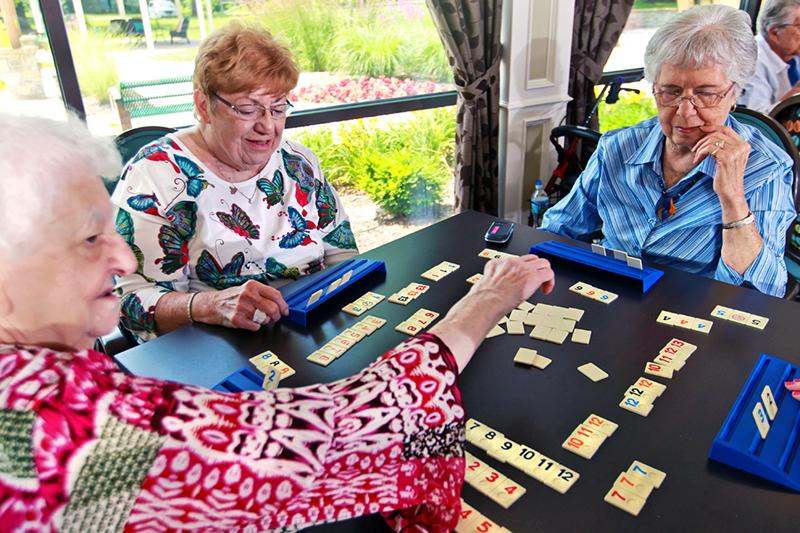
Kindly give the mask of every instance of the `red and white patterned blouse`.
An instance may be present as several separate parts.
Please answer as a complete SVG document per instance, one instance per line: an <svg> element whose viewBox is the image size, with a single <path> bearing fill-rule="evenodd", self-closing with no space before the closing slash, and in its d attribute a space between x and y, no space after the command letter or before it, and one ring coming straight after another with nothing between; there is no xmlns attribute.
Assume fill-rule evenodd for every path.
<svg viewBox="0 0 800 533"><path fill-rule="evenodd" d="M268 530L292 530L313 524L380 512L395 531L451 532L457 523L464 472L463 458L465 413L457 386L457 364L447 347L433 335L418 335L388 352L357 375L330 384L231 394L121 373L107 356L93 351L68 353L0 345L0 530L4 532L100 531L105 532L256 532Z"/></svg>

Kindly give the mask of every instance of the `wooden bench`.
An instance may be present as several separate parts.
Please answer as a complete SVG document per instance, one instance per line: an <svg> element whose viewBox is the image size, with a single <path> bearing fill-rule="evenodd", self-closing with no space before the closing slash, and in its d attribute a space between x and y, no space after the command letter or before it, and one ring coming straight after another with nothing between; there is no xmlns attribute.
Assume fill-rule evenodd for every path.
<svg viewBox="0 0 800 533"><path fill-rule="evenodd" d="M187 76L131 82L120 82L119 88L115 87L109 88L109 98L117 111L123 132L133 127L130 119L134 118L175 113L190 112L194 110L192 83L192 75Z"/></svg>

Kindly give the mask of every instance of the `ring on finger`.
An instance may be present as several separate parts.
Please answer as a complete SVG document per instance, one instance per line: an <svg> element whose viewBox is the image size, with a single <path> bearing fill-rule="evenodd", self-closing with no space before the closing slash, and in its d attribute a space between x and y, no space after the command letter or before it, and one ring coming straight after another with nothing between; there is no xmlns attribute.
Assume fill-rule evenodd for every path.
<svg viewBox="0 0 800 533"><path fill-rule="evenodd" d="M264 311L260 309L256 309L253 315L252 320L254 322L262 325L267 318L267 314Z"/></svg>
<svg viewBox="0 0 800 533"><path fill-rule="evenodd" d="M715 149L711 154L713 156L717 155L716 154L720 149L719 147Z"/></svg>
<svg viewBox="0 0 800 533"><path fill-rule="evenodd" d="M719 149L723 149L725 144L724 140L720 140L715 143L715 147L716 145Z"/></svg>

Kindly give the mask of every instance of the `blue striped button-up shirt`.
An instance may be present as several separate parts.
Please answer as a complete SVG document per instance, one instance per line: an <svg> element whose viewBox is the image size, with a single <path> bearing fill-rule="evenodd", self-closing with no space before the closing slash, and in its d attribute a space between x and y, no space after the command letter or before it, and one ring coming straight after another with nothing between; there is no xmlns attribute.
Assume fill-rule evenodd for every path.
<svg viewBox="0 0 800 533"><path fill-rule="evenodd" d="M737 285L749 284L764 293L782 297L788 273L783 260L786 230L796 215L792 194L792 160L756 129L728 117L725 123L752 146L744 176L744 194L763 240L762 251L742 276L721 260L722 234L721 205L712 185L717 163L713 157L707 157L668 192L679 192L699 173L700 179L684 193L676 204L676 213L664 223L656 216L655 206L662 194L659 177L663 179L662 160L665 137L656 116L631 127L606 133L574 187L565 198L547 211L541 229L572 238L592 232L602 225L604 247L624 251L631 255Z"/></svg>

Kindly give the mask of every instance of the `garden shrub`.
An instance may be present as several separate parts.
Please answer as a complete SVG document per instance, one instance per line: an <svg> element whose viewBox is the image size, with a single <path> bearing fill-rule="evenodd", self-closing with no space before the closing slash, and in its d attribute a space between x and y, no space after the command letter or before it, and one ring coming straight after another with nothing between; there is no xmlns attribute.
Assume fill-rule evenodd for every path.
<svg viewBox="0 0 800 533"><path fill-rule="evenodd" d="M598 108L598 118L601 132L604 133L613 129L630 126L657 115L657 111L655 103L651 95L643 93L636 94L628 92L624 92L620 94L618 102L610 105L602 102Z"/></svg>
<svg viewBox="0 0 800 533"><path fill-rule="evenodd" d="M119 34L104 28L91 29L84 35L77 30L69 31L70 46L82 95L94 97L99 103L109 104L108 88L119 85L119 72L116 64L115 57L118 53L134 49L135 43L121 38Z"/></svg>

